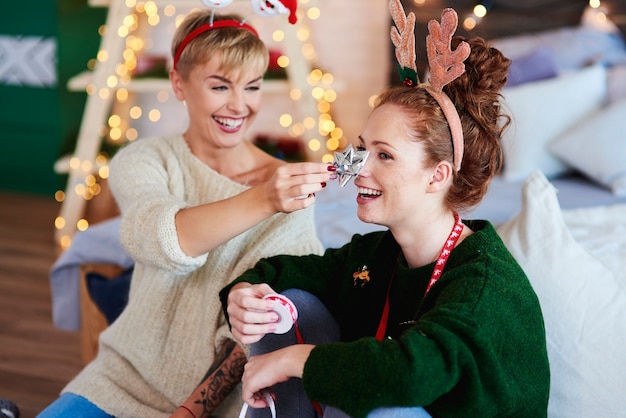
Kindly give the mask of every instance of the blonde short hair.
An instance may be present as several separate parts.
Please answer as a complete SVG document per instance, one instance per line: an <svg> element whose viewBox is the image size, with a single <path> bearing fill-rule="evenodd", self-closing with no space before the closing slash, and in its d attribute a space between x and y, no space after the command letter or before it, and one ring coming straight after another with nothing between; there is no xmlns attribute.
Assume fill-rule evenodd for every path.
<svg viewBox="0 0 626 418"><path fill-rule="evenodd" d="M197 65L207 63L215 54L220 54L222 62L220 69L227 73L252 71L262 73L266 72L269 62L269 55L266 45L251 31L233 26L234 27L223 27L201 33L186 46L179 57L176 69L183 79L187 79L192 69ZM199 27L210 23L212 10L207 9L189 14L177 29L174 35L171 49L172 57L176 57L176 52L186 36ZM215 15L213 21L226 20L242 21L241 17L235 14Z"/></svg>

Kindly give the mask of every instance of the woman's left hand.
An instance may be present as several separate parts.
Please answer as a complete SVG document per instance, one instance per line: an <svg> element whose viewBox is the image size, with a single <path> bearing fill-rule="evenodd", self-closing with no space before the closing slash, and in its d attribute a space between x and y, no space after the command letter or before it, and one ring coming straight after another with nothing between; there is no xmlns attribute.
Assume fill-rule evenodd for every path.
<svg viewBox="0 0 626 418"><path fill-rule="evenodd" d="M244 373L242 379L242 398L250 407L257 408L263 408L268 406L267 402L261 390L271 388L274 384L285 381L292 377L302 378L304 365L314 345L304 344L297 344L266 354L258 355L250 357L244 368Z"/></svg>

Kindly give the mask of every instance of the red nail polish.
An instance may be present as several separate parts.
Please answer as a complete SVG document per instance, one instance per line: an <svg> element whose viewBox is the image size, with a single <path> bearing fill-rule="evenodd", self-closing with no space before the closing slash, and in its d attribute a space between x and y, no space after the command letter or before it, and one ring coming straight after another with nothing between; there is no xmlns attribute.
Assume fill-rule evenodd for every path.
<svg viewBox="0 0 626 418"><path fill-rule="evenodd" d="M326 182L322 182L321 184L322 188L324 188L328 185L327 184Z"/></svg>
<svg viewBox="0 0 626 418"><path fill-rule="evenodd" d="M327 171L336 171L337 169L338 168L333 165L329 165L327 168Z"/></svg>

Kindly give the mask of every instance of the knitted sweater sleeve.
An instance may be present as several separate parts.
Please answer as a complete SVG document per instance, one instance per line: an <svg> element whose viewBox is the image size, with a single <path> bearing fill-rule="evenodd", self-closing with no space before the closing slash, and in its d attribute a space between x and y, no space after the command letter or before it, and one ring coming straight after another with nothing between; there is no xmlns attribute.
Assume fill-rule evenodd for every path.
<svg viewBox="0 0 626 418"><path fill-rule="evenodd" d="M328 249L321 255L313 253L308 255L298 256L284 254L261 259L251 268L246 271L221 290L219 295L223 311L228 321L227 303L228 295L231 289L235 284L243 282L254 284L267 283L277 292L281 292L287 289L294 288L305 290L321 298L329 294L335 280L339 275L343 264L341 260L345 255L344 250Z"/></svg>
<svg viewBox="0 0 626 418"><path fill-rule="evenodd" d="M185 254L179 245L175 223L175 216L178 211L186 206L183 174L181 164L185 164L163 138L145 138L130 144L118 152L111 162L109 184L122 213L122 221L120 227L120 239L128 253L135 261L154 266L178 274L186 274L200 267L206 260L207 254L196 257L191 257Z"/></svg>

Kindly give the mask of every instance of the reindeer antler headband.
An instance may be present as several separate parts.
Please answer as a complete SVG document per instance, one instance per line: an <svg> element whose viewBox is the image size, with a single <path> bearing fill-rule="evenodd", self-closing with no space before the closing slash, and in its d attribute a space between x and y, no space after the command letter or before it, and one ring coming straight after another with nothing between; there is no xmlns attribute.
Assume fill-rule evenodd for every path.
<svg viewBox="0 0 626 418"><path fill-rule="evenodd" d="M389 0L389 9L395 25L391 27L391 39L396 49L395 53L399 66L399 73L405 86L412 86L423 88L437 101L445 116L451 132L453 148L453 160L456 170L460 171L464 145L462 127L458 113L450 98L443 91L443 87L457 78L465 72L463 61L470 55L470 46L465 42L461 42L455 50L451 51L451 41L458 24L458 16L453 9L447 8L442 11L441 24L435 20L431 20L428 24L429 34L426 39L427 45L427 53L430 70L429 83L420 83L417 73L414 30L415 26L415 16L413 12L406 15L400 0Z"/></svg>

